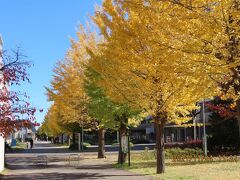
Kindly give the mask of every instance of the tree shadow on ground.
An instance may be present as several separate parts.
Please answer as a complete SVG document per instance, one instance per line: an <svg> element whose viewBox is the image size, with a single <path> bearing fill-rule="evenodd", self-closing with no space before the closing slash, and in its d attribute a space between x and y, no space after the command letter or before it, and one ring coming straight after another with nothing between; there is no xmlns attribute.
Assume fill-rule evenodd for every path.
<svg viewBox="0 0 240 180"><path fill-rule="evenodd" d="M137 176L141 177L143 175L137 175L135 174L131 175L127 174L117 175L111 175L95 173L31 173L33 174L29 174L23 175L25 174L19 175L6 175L1 177L1 179L12 180L36 180L34 179L41 180L47 180L52 179L57 180L73 180L84 179L88 180L97 179L112 179L117 177L120 179L131 179L132 176L136 177Z"/></svg>
<svg viewBox="0 0 240 180"><path fill-rule="evenodd" d="M217 164L222 162L219 161L204 161L200 162L166 162L165 165L168 166L187 166L191 165L208 164L213 164L211 163ZM156 162L154 161L143 162L139 161L141 162L132 162L130 167L129 167L130 169L147 168L155 168L156 166ZM115 166L120 167L119 165L115 165ZM126 164L125 164L124 167L128 165Z"/></svg>
<svg viewBox="0 0 240 180"><path fill-rule="evenodd" d="M22 170L27 169L25 170L38 169L45 169L58 168L75 169L87 170L87 169L91 170L96 169L94 170L101 169L99 170L109 169L113 168L112 164L103 164L95 165L97 164L91 165L87 164L89 165L80 164L74 163L76 164L63 164L61 165L57 164L39 165L31 165L29 164L25 166L23 165L15 165L17 164L12 165L8 165L8 169L11 170Z"/></svg>
<svg viewBox="0 0 240 180"><path fill-rule="evenodd" d="M95 169L101 169L99 170L103 169L102 170L108 169L112 169L113 167L113 165L111 164L103 164L95 165L91 165L87 164L89 165L84 165L76 166L76 169L92 169L90 170Z"/></svg>
<svg viewBox="0 0 240 180"><path fill-rule="evenodd" d="M38 156L33 156L35 157L29 157L25 158L27 157L22 158L8 157L6 160L7 163L10 164L17 164L21 163L30 164L35 163L38 158L36 157ZM48 157L47 155L47 162L49 163L60 162L64 162L69 163L69 156L59 157L54 157L52 156ZM72 158L71 156L71 162L75 162L79 160L80 163L82 161L86 159L81 157L79 159L76 157Z"/></svg>

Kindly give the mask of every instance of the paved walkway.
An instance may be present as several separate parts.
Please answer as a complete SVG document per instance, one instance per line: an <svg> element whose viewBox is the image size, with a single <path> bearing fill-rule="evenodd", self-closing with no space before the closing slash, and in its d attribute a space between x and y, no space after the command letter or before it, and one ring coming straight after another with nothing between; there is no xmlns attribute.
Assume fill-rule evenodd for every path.
<svg viewBox="0 0 240 180"><path fill-rule="evenodd" d="M97 153L88 153L80 154L80 164L77 163L77 158L73 159L69 166L68 158L71 152L67 149L63 147L57 147L51 144L39 143L31 150L26 150L21 153L13 154L7 154L6 158L9 170L6 171L4 176L0 178L0 179L13 180L39 180L37 179L44 180L56 180L54 179L61 180L94 179L99 179L103 180L107 179L120 180L126 179L133 180L149 180L154 178L147 176L139 175L120 169L116 169L112 167L112 163L116 161L116 155L112 154L107 154L108 159L96 159ZM36 165L33 160L39 155L47 155L48 159L48 166L40 165Z"/></svg>

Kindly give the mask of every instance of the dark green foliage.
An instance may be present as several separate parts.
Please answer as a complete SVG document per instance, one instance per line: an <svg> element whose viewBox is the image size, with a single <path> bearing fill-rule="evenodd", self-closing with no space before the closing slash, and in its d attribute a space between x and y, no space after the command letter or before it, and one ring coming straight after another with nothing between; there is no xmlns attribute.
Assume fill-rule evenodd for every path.
<svg viewBox="0 0 240 180"><path fill-rule="evenodd" d="M113 120L112 122L113 117L113 113L114 109L113 104L110 100L110 99L105 96L105 94L104 90L96 85L96 82L100 77L96 72L90 69L89 68L87 72L86 70L86 75L87 79L85 81L85 90L86 94L90 97L88 101L88 112L90 116L91 117L97 119L100 124L104 124L104 126L108 126L111 128L113 128L115 126Z"/></svg>
<svg viewBox="0 0 240 180"><path fill-rule="evenodd" d="M165 156L170 159L175 157L178 156L188 156L203 155L203 150L198 148L194 149L195 148L183 148L185 149L177 148L169 148L171 149L166 149Z"/></svg>
<svg viewBox="0 0 240 180"><path fill-rule="evenodd" d="M239 139L238 124L236 119L232 118L228 119L224 117L221 117L217 112L213 112L210 116L210 120L211 126L207 128L208 132L208 149L212 151L230 150L234 150L239 149ZM226 101L218 100L214 100L213 103L214 105L221 104L228 104L228 102Z"/></svg>
<svg viewBox="0 0 240 180"><path fill-rule="evenodd" d="M82 148L83 146L83 150L89 149L87 148L91 146L91 144L87 142L83 142L82 144L81 142L81 146L83 144ZM74 143L76 144L71 144L69 147L70 150L78 150L78 143Z"/></svg>
<svg viewBox="0 0 240 180"><path fill-rule="evenodd" d="M59 126L61 126L63 130L64 133L64 131L67 132L81 132L81 128L79 124L79 123L76 122L72 123L66 123L58 122Z"/></svg>
<svg viewBox="0 0 240 180"><path fill-rule="evenodd" d="M85 91L89 98L88 103L88 112L90 116L91 117L98 120L99 124L107 129L112 129L117 130L122 122L121 123L122 119L130 118L132 117L136 117L139 113L139 111L135 111L131 110L129 106L126 104L121 104L113 102L110 98L106 96L105 92L102 88L97 85L97 81L101 78L99 74L93 70L88 68L85 74L87 78L85 80Z"/></svg>
<svg viewBox="0 0 240 180"><path fill-rule="evenodd" d="M167 159L171 159L178 156L190 156L188 157L199 155L203 155L203 150L198 148L194 149L195 148L183 148L185 149L177 148L169 148L171 149L166 149L165 152L165 158ZM149 150L148 148L144 148L146 149L141 153L141 158L144 160L152 160L156 159L156 149L154 150Z"/></svg>
<svg viewBox="0 0 240 180"><path fill-rule="evenodd" d="M71 144L69 147L70 150L78 150L78 144L74 143L76 144Z"/></svg>

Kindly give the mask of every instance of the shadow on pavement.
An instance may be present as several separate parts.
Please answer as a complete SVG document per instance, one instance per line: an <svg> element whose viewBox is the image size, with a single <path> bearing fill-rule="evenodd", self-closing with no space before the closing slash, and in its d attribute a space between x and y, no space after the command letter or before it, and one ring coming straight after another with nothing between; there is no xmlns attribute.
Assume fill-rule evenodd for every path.
<svg viewBox="0 0 240 180"><path fill-rule="evenodd" d="M36 143L33 149L25 149L11 152L7 152L10 154L12 153L16 154L20 153L27 154L33 154L54 153L72 153L77 152L79 151L74 151L67 149L69 148L53 145L55 144L47 143ZM155 145L153 144L147 144L143 145L135 145L130 149L133 150L144 150L146 147L151 150L155 148ZM118 146L107 146L106 148L105 146L105 151L108 152L116 152L120 149L119 148ZM92 146L82 152L96 152L98 151L98 147L94 146Z"/></svg>
<svg viewBox="0 0 240 180"><path fill-rule="evenodd" d="M75 165L70 165L69 167L68 163L60 165L56 164L44 165L30 165L28 164L27 166L19 165L13 164L15 165L9 165L8 168L10 170L22 170L27 169L25 170L39 169L43 169L60 168L71 169L88 170L102 170L111 169L114 167L110 164L106 164L92 165L81 165L80 163L78 166L76 162Z"/></svg>
<svg viewBox="0 0 240 180"><path fill-rule="evenodd" d="M113 179L119 178L119 180L124 178L125 179L133 179L130 177L137 177L135 176L143 177L140 175L135 175L137 174L131 175L126 174L118 175L111 175L95 173L40 173L31 173L33 174L21 175L8 175L0 177L3 179L12 180L33 180L37 179L38 180L47 180L51 179L58 180L68 180L87 179L110 179L115 178Z"/></svg>

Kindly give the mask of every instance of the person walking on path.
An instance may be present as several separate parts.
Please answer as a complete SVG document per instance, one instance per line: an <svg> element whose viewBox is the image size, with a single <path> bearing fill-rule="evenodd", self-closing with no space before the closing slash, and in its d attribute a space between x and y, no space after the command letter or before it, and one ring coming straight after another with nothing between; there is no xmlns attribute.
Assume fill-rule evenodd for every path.
<svg viewBox="0 0 240 180"><path fill-rule="evenodd" d="M26 148L29 149L29 142L26 142Z"/></svg>
<svg viewBox="0 0 240 180"><path fill-rule="evenodd" d="M33 139L30 139L30 146L32 150L33 147Z"/></svg>

